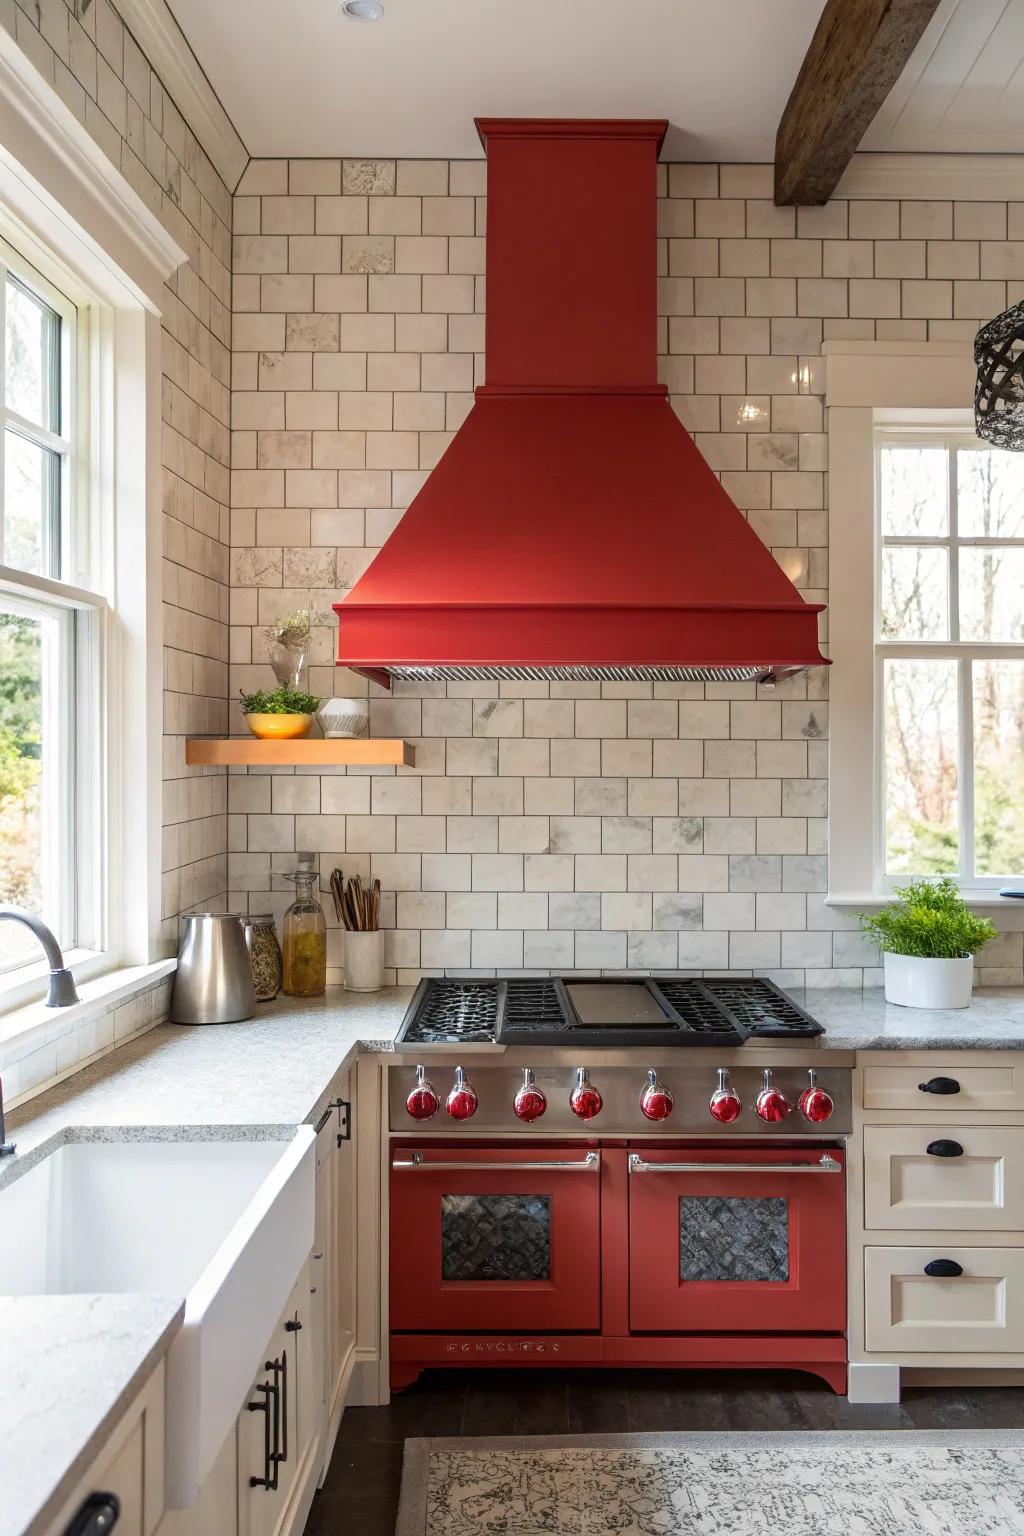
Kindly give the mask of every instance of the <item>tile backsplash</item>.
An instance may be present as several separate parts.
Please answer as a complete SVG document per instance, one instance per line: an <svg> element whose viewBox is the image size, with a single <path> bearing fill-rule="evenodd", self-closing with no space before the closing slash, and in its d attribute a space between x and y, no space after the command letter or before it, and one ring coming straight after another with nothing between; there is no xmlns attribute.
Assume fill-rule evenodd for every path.
<svg viewBox="0 0 1024 1536"><path fill-rule="evenodd" d="M422 972L617 969L755 970L792 985L855 985L879 979L877 952L852 918L827 907L828 678L820 672L779 685L521 684L399 685L392 696L332 666L332 630L318 629L310 686L321 695L370 692L371 734L406 736L418 747L415 770L231 772L227 780L230 902L280 911L290 894L274 872L291 868L296 848L384 882L388 979L413 980ZM306 602L325 610L354 582L389 533L466 415L483 374L485 162L251 161L234 201L231 553L231 693L269 679L262 625ZM735 502L807 599L828 601L827 464L821 347L826 339L962 339L1024 291L1024 203L848 201L797 210L773 205L770 166L673 164L659 168L660 372L675 408ZM982 981L1024 983L1022 933L1010 931L986 950ZM331 931L331 964L343 963L342 934Z"/></svg>

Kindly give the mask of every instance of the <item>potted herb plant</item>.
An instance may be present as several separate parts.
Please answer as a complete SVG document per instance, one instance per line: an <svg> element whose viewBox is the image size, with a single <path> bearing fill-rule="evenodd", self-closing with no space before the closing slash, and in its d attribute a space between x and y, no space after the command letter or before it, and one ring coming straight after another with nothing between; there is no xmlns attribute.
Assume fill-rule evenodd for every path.
<svg viewBox="0 0 1024 1536"><path fill-rule="evenodd" d="M936 1009L963 1008L969 1006L973 981L973 955L998 932L991 923L971 912L954 881L948 877L935 881L920 878L897 890L894 903L874 914L860 914L862 928L878 940L883 953L886 1002L912 1007Z"/></svg>
<svg viewBox="0 0 1024 1536"><path fill-rule="evenodd" d="M281 686L271 691L260 690L241 694L241 708L251 733L259 739L284 740L301 738L309 733L320 702L318 698L289 686Z"/></svg>

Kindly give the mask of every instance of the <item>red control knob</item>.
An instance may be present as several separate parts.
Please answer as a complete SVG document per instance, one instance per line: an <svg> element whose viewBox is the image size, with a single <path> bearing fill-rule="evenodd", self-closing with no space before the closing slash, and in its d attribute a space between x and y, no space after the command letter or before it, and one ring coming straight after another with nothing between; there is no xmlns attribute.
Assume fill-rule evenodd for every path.
<svg viewBox="0 0 1024 1536"><path fill-rule="evenodd" d="M478 1098L465 1076L463 1068L458 1066L455 1073L455 1081L446 1101L446 1108L450 1117L458 1121L465 1121L471 1119L478 1109Z"/></svg>
<svg viewBox="0 0 1024 1536"><path fill-rule="evenodd" d="M575 1115L582 1120L590 1120L599 1114L603 1106L603 1099L598 1090L590 1084L588 1068L581 1067L576 1070L576 1081L570 1097L570 1108Z"/></svg>
<svg viewBox="0 0 1024 1536"><path fill-rule="evenodd" d="M514 1112L519 1119L529 1123L536 1121L545 1113L547 1106L546 1096L535 1084L533 1071L528 1067L523 1070L523 1083L516 1093L513 1106Z"/></svg>
<svg viewBox="0 0 1024 1536"><path fill-rule="evenodd" d="M763 1075L763 1088L757 1098L755 1106L757 1114L764 1120L770 1122L779 1122L787 1118L793 1107L782 1091L774 1086L772 1069L765 1069Z"/></svg>
<svg viewBox="0 0 1024 1536"><path fill-rule="evenodd" d="M799 1109L803 1117L810 1123L819 1124L828 1120L834 1112L834 1102L830 1094L817 1084L816 1072L813 1068L809 1070L809 1085L802 1093L798 1102Z"/></svg>
<svg viewBox="0 0 1024 1536"><path fill-rule="evenodd" d="M729 1072L725 1069L717 1069L717 1086L709 1103L709 1109L712 1116L721 1123L730 1124L738 1118L742 1110L742 1102L732 1085Z"/></svg>
<svg viewBox="0 0 1024 1536"><path fill-rule="evenodd" d="M647 1119L653 1121L663 1121L669 1117L674 1107L674 1099L670 1090L659 1082L656 1071L652 1069L647 1072L647 1084L640 1097L640 1108Z"/></svg>
<svg viewBox="0 0 1024 1536"><path fill-rule="evenodd" d="M416 1081L406 1100L407 1113L416 1121L428 1121L437 1113L440 1106L440 1100L435 1090L426 1077L426 1068L419 1064L416 1068Z"/></svg>

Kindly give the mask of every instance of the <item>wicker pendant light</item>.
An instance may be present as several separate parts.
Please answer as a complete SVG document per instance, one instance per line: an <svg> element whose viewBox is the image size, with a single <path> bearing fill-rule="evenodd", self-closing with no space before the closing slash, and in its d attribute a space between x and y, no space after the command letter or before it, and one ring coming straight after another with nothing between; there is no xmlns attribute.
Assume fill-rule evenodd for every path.
<svg viewBox="0 0 1024 1536"><path fill-rule="evenodd" d="M979 331L975 340L974 357L978 372L975 393L975 419L978 436L999 447L1014 451L1024 451L1024 301L1002 312Z"/></svg>

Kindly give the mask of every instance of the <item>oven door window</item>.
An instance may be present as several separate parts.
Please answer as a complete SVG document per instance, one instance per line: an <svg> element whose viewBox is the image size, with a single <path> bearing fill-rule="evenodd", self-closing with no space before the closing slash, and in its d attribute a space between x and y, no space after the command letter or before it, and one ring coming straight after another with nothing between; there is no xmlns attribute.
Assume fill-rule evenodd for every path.
<svg viewBox="0 0 1024 1536"><path fill-rule="evenodd" d="M532 1194L443 1194L440 1204L441 1238L441 1280L450 1281L548 1281L551 1276L551 1196Z"/></svg>
<svg viewBox="0 0 1024 1536"><path fill-rule="evenodd" d="M684 1282L749 1281L785 1283L789 1278L789 1209L787 1199L775 1197L733 1197L722 1195L682 1195L679 1199L679 1276Z"/></svg>

